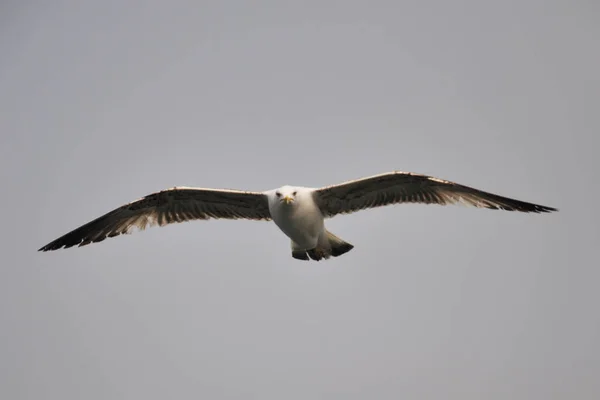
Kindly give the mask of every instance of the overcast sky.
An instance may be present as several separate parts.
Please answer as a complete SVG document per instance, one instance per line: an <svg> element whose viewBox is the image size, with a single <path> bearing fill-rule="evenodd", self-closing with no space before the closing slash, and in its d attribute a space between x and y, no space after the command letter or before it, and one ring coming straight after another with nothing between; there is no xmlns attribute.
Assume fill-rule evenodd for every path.
<svg viewBox="0 0 600 400"><path fill-rule="evenodd" d="M4 399L503 399L600 399L600 337L598 245L598 134L600 127L600 7L597 1L514 0L506 1L140 1L4 1L0 7L0 148L2 265L0 269L0 397ZM317 187L393 170L425 173L503 195L560 208L560 213L535 215L450 206L400 205L328 220L328 229L356 246L349 254L322 263L293 260L288 240L272 223L244 221L193 222L152 229L85 247L46 253L35 251L57 237L131 200L174 185L263 190L287 184Z"/></svg>

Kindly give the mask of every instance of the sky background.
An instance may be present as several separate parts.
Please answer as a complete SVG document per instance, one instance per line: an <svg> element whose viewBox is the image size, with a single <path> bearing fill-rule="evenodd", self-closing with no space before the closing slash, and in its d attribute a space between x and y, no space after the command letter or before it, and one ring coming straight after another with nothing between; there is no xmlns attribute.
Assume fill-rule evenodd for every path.
<svg viewBox="0 0 600 400"><path fill-rule="evenodd" d="M6 399L399 399L596 399L600 397L600 335L598 247L598 132L600 128L600 4L596 1L515 0L503 1L144 1L53 1L4 1L0 7L0 204L4 214L0 232L0 397ZM263 190L287 184L317 187L393 170L425 173L503 195L560 208L559 214L530 215L453 206L401 205L329 219L328 229L356 246L349 254L324 262L299 262L290 257L289 241L272 223L244 221L192 222L147 230L85 247L46 253L35 251L57 237L131 200L174 185Z"/></svg>

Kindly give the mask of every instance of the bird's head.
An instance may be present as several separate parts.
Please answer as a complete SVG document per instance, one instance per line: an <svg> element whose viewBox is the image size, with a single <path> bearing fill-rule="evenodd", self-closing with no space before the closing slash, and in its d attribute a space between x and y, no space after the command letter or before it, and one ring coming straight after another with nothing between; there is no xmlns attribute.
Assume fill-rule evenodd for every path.
<svg viewBox="0 0 600 400"><path fill-rule="evenodd" d="M289 205L294 203L296 199L298 192L297 188L289 186L283 186L275 191L275 195L277 200L282 203Z"/></svg>

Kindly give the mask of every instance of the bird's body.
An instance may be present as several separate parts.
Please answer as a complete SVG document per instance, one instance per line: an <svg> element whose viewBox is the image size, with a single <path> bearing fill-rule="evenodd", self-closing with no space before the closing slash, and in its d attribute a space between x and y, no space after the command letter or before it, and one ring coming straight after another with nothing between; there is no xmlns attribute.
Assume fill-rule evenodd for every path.
<svg viewBox="0 0 600 400"><path fill-rule="evenodd" d="M286 186L264 192L178 187L154 193L120 207L58 238L39 250L46 251L103 241L108 237L129 233L135 228L144 229L148 226L214 218L231 219L272 220L284 234L290 238L292 257L302 260L318 260L340 256L355 247L325 229L325 219L370 208L400 203L450 204L461 203L475 207L537 213L558 211L554 208L504 197L426 175L402 172L392 172L321 188Z"/></svg>
<svg viewBox="0 0 600 400"><path fill-rule="evenodd" d="M319 260L335 254L340 255L352 249L352 245L339 239L325 229L325 219L314 199L314 194L316 189L303 187L284 186L278 189L265 192L268 199L269 209L273 222L278 226L280 230L290 238L291 242L292 256L298 259L306 260L310 259Z"/></svg>
<svg viewBox="0 0 600 400"><path fill-rule="evenodd" d="M298 249L311 249L316 247L320 237L325 234L324 219L313 199L312 193L312 189L297 187L285 186L279 189L267 192L269 203L269 210L274 223L289 237ZM294 200L288 202L280 200L275 193L280 193L282 198L287 197Z"/></svg>

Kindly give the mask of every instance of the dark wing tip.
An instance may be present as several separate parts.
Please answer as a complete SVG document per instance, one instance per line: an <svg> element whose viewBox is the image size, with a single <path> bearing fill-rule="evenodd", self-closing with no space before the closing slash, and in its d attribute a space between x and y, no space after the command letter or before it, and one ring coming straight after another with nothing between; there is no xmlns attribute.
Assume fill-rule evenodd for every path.
<svg viewBox="0 0 600 400"><path fill-rule="evenodd" d="M67 241L62 238L60 238L38 249L38 251L44 252L57 250L63 248L69 248L78 245L83 246L92 242L82 243L83 239L82 237L79 241Z"/></svg>
<svg viewBox="0 0 600 400"><path fill-rule="evenodd" d="M116 231L100 234L94 234L94 232L85 230L88 227L85 225L62 236L42 247L37 250L43 252L44 252L70 248L75 246L80 247L88 245L88 244L101 242L110 237L118 236L129 232L122 232Z"/></svg>
<svg viewBox="0 0 600 400"><path fill-rule="evenodd" d="M58 250L58 249L71 247L74 245L70 245L60 244L52 242L38 249L38 251L44 252Z"/></svg>
<svg viewBox="0 0 600 400"><path fill-rule="evenodd" d="M61 238L51 242L44 246L38 249L38 251L44 252L56 250L60 249L64 247L67 248L73 246L74 244L69 245L64 243Z"/></svg>
<svg viewBox="0 0 600 400"><path fill-rule="evenodd" d="M490 209L497 210L514 211L528 213L545 213L556 212L560 211L557 208L530 203L519 201L512 201L509 203L488 205L483 207Z"/></svg>
<svg viewBox="0 0 600 400"><path fill-rule="evenodd" d="M559 212L558 208L549 207L549 206L536 205L536 212L541 213Z"/></svg>

